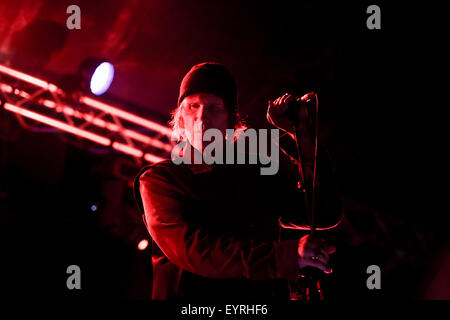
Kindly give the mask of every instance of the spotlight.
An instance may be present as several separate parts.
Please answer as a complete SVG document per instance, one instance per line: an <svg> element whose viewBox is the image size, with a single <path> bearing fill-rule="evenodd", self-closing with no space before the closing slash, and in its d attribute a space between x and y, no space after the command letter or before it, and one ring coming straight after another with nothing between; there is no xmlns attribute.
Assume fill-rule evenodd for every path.
<svg viewBox="0 0 450 320"><path fill-rule="evenodd" d="M137 246L139 250L143 251L144 250L148 247L149 243L150 242L146 239L142 239L138 244Z"/></svg>
<svg viewBox="0 0 450 320"><path fill-rule="evenodd" d="M85 86L88 86L91 92L95 95L101 95L106 92L109 88L112 82L114 75L114 68L112 64L108 61L97 58L88 58L82 62L79 68L78 73L81 77L83 81Z"/></svg>
<svg viewBox="0 0 450 320"><path fill-rule="evenodd" d="M88 58L81 63L76 74L64 74L58 83L58 87L62 89L68 94L75 97L91 93L98 96L104 94L109 88L113 80L114 74L114 68L112 64L104 59L94 58Z"/></svg>

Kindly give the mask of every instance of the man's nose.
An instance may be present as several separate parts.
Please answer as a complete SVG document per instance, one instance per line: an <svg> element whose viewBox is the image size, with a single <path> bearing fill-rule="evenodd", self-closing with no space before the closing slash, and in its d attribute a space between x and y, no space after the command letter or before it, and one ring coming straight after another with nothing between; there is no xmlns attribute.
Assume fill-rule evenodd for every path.
<svg viewBox="0 0 450 320"><path fill-rule="evenodd" d="M210 113L207 107L206 109L205 106L201 106L199 109L197 116L197 119L201 120L205 125L207 125L209 121L210 117Z"/></svg>

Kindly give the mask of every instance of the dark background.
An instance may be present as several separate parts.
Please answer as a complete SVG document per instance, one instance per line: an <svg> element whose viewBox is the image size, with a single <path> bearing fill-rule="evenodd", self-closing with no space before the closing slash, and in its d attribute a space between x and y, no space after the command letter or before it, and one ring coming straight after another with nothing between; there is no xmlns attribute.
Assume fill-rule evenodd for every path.
<svg viewBox="0 0 450 320"><path fill-rule="evenodd" d="M329 299L414 298L448 298L449 249L445 214L432 206L438 196L437 186L426 178L433 166L434 142L426 137L429 113L417 83L428 80L418 75L430 61L425 56L434 37L425 29L425 9L409 4L396 6L383 2L335 2L305 1L267 3L252 1L77 1L7 1L0 2L0 62L56 83L63 74L75 72L82 60L90 56L108 58L116 67L116 75L111 88L103 98L132 112L165 124L177 102L179 82L191 66L204 61L216 61L226 64L237 79L241 112L251 127L267 127L265 116L267 101L288 92L300 95L312 90L318 93L321 124L320 138L332 157L345 214L342 226L326 236L339 246L335 261L335 277L325 280ZM22 129L13 116L0 110L0 210L2 254L2 289L7 295L22 297L150 299L151 269L150 252L136 250L137 241L148 236L134 204L130 182L139 169L130 158L112 153L101 155L89 153L82 141L61 134L32 132ZM372 264L380 265L382 272L382 291L369 291L366 287L366 267ZM72 264L80 265L82 272L82 291L66 290L66 267ZM67 30L66 7L75 3L81 7L81 30ZM381 7L381 30L368 30L366 9L372 3ZM127 174L117 174L117 167L127 167ZM95 203L99 210L90 210Z"/></svg>

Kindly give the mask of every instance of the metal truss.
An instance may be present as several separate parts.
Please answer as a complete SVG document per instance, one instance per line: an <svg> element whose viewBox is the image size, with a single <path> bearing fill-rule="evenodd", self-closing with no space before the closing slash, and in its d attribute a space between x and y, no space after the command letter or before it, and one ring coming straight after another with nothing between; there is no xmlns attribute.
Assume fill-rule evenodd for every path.
<svg viewBox="0 0 450 320"><path fill-rule="evenodd" d="M68 133L83 139L86 143L90 141L104 148L110 148L134 157L139 164L143 161L151 162L157 162L169 157L172 149L171 138L171 129L158 123L136 115L114 106L81 94L75 95L69 95L56 85L0 64L0 84L1 104L3 109L14 114L23 128L36 132L47 132L51 131Z"/></svg>

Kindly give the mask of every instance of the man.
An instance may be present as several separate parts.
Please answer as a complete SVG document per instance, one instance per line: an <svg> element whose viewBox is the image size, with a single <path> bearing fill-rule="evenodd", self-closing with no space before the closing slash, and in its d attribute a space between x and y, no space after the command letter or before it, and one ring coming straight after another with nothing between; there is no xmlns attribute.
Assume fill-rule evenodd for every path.
<svg viewBox="0 0 450 320"><path fill-rule="evenodd" d="M307 218L301 196L296 187L298 170L294 164L282 155L280 159L280 171L274 175L260 175L259 165L241 164L208 164L195 162L176 164L168 160L143 168L135 179L135 196L152 239L153 290L152 299L184 299L220 300L237 298L246 299L289 299L288 281L294 281L304 267L312 267L330 273L329 256L335 249L319 239L308 235L302 237L298 231L292 239L283 239L280 233L279 222L289 228L307 230L306 222ZM216 63L203 63L193 67L186 75L181 83L178 108L174 111L172 125L177 139L185 142L182 152L192 160L203 155L205 146L198 140L206 130L216 128L226 137L226 128L244 129L237 110L237 96L234 78L223 65ZM318 178L323 191L318 210L317 227L330 228L339 221L340 212L326 162ZM269 121L287 133L285 137L292 139L288 121L284 117L291 96L287 95L269 103Z"/></svg>

